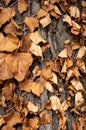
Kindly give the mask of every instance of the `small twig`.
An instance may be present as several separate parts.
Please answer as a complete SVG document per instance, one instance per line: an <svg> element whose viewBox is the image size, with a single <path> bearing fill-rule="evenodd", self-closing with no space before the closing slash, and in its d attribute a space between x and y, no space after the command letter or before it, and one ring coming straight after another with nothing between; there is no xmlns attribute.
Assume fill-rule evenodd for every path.
<svg viewBox="0 0 86 130"><path fill-rule="evenodd" d="M10 7L12 7L16 5L17 3L17 1L16 1L9 6Z"/></svg>
<svg viewBox="0 0 86 130"><path fill-rule="evenodd" d="M21 96L22 97L24 97L27 93L28 92L24 92Z"/></svg>
<svg viewBox="0 0 86 130"><path fill-rule="evenodd" d="M15 108L15 106L11 107L11 108L7 110L7 113L11 111L11 110Z"/></svg>

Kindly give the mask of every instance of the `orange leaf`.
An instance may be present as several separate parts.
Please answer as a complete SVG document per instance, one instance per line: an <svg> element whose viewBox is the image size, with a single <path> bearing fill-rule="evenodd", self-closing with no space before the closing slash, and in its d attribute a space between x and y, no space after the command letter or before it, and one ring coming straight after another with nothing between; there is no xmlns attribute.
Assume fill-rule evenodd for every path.
<svg viewBox="0 0 86 130"><path fill-rule="evenodd" d="M19 40L16 35L10 34L6 37L5 38L1 32L0 35L0 51L3 51L12 52L19 47Z"/></svg>
<svg viewBox="0 0 86 130"><path fill-rule="evenodd" d="M38 29L39 25L37 18L33 17L25 17L24 22L32 33L37 27Z"/></svg>
<svg viewBox="0 0 86 130"><path fill-rule="evenodd" d="M20 13L20 14L27 10L28 4L27 0L18 0L18 9Z"/></svg>
<svg viewBox="0 0 86 130"><path fill-rule="evenodd" d="M18 54L12 53L14 54L8 54L8 56L6 58L6 62L8 65L10 69L14 75L14 78L20 82L21 81L24 79L27 73L30 66L32 65L33 59L30 53L16 53Z"/></svg>
<svg viewBox="0 0 86 130"><path fill-rule="evenodd" d="M15 10L12 8L9 7L7 8L0 9L0 27L8 21L14 16L15 16Z"/></svg>
<svg viewBox="0 0 86 130"><path fill-rule="evenodd" d="M12 74L11 70L6 62L6 59L7 55L3 53L0 53L0 80L4 80L9 79L13 77L13 72Z"/></svg>

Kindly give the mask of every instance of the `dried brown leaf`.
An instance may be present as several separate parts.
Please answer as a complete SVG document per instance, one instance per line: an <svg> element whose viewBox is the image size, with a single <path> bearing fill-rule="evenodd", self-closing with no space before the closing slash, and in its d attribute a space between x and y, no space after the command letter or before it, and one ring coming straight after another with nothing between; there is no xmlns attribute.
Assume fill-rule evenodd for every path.
<svg viewBox="0 0 86 130"><path fill-rule="evenodd" d="M22 35L22 31L15 21L13 19L7 24L6 24L3 30L6 34L13 33L17 35Z"/></svg>
<svg viewBox="0 0 86 130"><path fill-rule="evenodd" d="M80 18L80 11L78 7L76 6L70 6L69 9L70 16L76 18Z"/></svg>
<svg viewBox="0 0 86 130"><path fill-rule="evenodd" d="M79 91L83 91L84 89L82 83L77 79L75 78L71 80L71 83L76 90Z"/></svg>
<svg viewBox="0 0 86 130"><path fill-rule="evenodd" d="M12 34L8 34L7 38L6 36L5 38L1 32L0 34L0 51L2 52L3 51L12 52L19 47L19 40L16 35Z"/></svg>
<svg viewBox="0 0 86 130"><path fill-rule="evenodd" d="M80 48L77 55L77 58L81 58L85 55L86 51L86 46L85 48L84 46Z"/></svg>
<svg viewBox="0 0 86 130"><path fill-rule="evenodd" d="M9 125L4 125L6 126L3 126L2 130L17 130L15 128Z"/></svg>
<svg viewBox="0 0 86 130"><path fill-rule="evenodd" d="M86 73L86 71L85 62L81 59L77 59L77 65L82 72L85 73Z"/></svg>
<svg viewBox="0 0 86 130"><path fill-rule="evenodd" d="M31 43L30 52L36 56L43 58L42 50L40 46L33 43Z"/></svg>
<svg viewBox="0 0 86 130"><path fill-rule="evenodd" d="M25 17L24 22L32 33L37 27L38 29L39 25L37 18L33 17Z"/></svg>
<svg viewBox="0 0 86 130"><path fill-rule="evenodd" d="M33 59L30 53L16 53L18 54L12 53L14 54L8 54L8 56L6 58L6 62L8 65L10 69L14 75L15 79L19 81L19 82L23 80L24 80L25 77L30 66L32 65Z"/></svg>
<svg viewBox="0 0 86 130"><path fill-rule="evenodd" d="M79 24L72 20L72 24L71 33L75 35L76 35L80 34L81 28L81 26Z"/></svg>
<svg viewBox="0 0 86 130"><path fill-rule="evenodd" d="M0 9L0 27L8 21L14 16L15 16L15 10L12 8L9 7L7 8Z"/></svg>
<svg viewBox="0 0 86 130"><path fill-rule="evenodd" d="M54 91L53 87L50 82L46 81L48 82L45 82L45 87L49 92L53 93Z"/></svg>
<svg viewBox="0 0 86 130"><path fill-rule="evenodd" d="M64 48L59 54L58 56L62 58L67 58L68 57L67 54L67 48Z"/></svg>
<svg viewBox="0 0 86 130"><path fill-rule="evenodd" d="M4 118L0 115L0 128L5 122Z"/></svg>
<svg viewBox="0 0 86 130"><path fill-rule="evenodd" d="M10 113L5 116L4 119L8 126L13 126L19 123L22 123L22 118L20 113L15 111L15 112Z"/></svg>
<svg viewBox="0 0 86 130"><path fill-rule="evenodd" d="M4 86L4 88L2 88L2 95L4 96L5 100L12 100L14 91L16 86L14 82L12 81L8 82L6 82Z"/></svg>
<svg viewBox="0 0 86 130"><path fill-rule="evenodd" d="M39 97L43 92L44 91L44 87L41 83L37 82L39 83L36 82L33 82L31 86L31 89L32 93Z"/></svg>
<svg viewBox="0 0 86 130"><path fill-rule="evenodd" d="M42 26L44 28L50 24L51 22L50 14L48 14L40 20L40 23Z"/></svg>
<svg viewBox="0 0 86 130"><path fill-rule="evenodd" d="M52 70L49 68L43 68L41 74L46 80L47 80L51 79L53 75L52 74Z"/></svg>
<svg viewBox="0 0 86 130"><path fill-rule="evenodd" d="M46 43L46 39L45 41L41 36L38 31L35 32L30 34L30 40L35 44L39 44L40 42L45 43Z"/></svg>
<svg viewBox="0 0 86 130"><path fill-rule="evenodd" d="M34 117L28 120L28 124L32 129L37 130L39 127L39 118L38 117Z"/></svg>
<svg viewBox="0 0 86 130"><path fill-rule="evenodd" d="M40 113L40 117L39 124L43 125L41 124L49 124L51 121L51 116L50 115L45 113L46 112L42 112Z"/></svg>
<svg viewBox="0 0 86 130"><path fill-rule="evenodd" d="M26 0L18 0L18 9L20 13L20 14L27 10L28 5L28 1Z"/></svg>
<svg viewBox="0 0 86 130"><path fill-rule="evenodd" d="M9 79L13 77L13 72L12 74L11 70L6 62L6 57L8 56L4 53L0 53L0 80L4 80Z"/></svg>
<svg viewBox="0 0 86 130"><path fill-rule="evenodd" d="M56 96L51 96L50 99L51 103L51 107L53 110L57 110L57 108L60 112L61 110L61 106L60 99Z"/></svg>
<svg viewBox="0 0 86 130"><path fill-rule="evenodd" d="M38 106L34 105L32 102L28 102L27 105L27 107L29 111L34 113L38 112L38 108L39 110Z"/></svg>
<svg viewBox="0 0 86 130"><path fill-rule="evenodd" d="M32 80L30 79L26 79L26 80L20 83L19 86L20 90L28 92L28 93L31 92L31 88Z"/></svg>
<svg viewBox="0 0 86 130"><path fill-rule="evenodd" d="M37 14L38 19L39 19L46 16L48 14L45 10L41 9L40 9Z"/></svg>
<svg viewBox="0 0 86 130"><path fill-rule="evenodd" d="M73 130L82 130L78 122L75 122L73 125Z"/></svg>
<svg viewBox="0 0 86 130"><path fill-rule="evenodd" d="M78 109L82 104L83 106L83 104L85 101L83 97L81 92L77 92L75 95L75 108Z"/></svg>
<svg viewBox="0 0 86 130"><path fill-rule="evenodd" d="M64 15L63 22L65 22L69 25L72 26L72 20L70 16L68 15Z"/></svg>

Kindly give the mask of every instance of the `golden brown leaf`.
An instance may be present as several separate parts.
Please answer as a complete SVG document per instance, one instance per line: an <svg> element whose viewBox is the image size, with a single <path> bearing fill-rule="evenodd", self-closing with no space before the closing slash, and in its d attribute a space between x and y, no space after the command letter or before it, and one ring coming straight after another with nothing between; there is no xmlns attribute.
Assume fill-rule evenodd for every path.
<svg viewBox="0 0 86 130"><path fill-rule="evenodd" d="M67 58L67 48L64 48L59 54L58 56L62 58Z"/></svg>
<svg viewBox="0 0 86 130"><path fill-rule="evenodd" d="M51 22L50 14L48 14L40 20L40 23L43 27L44 28L50 24Z"/></svg>
<svg viewBox="0 0 86 130"><path fill-rule="evenodd" d="M78 7L76 6L70 6L69 9L70 16L76 18L80 18L80 12Z"/></svg>
<svg viewBox="0 0 86 130"><path fill-rule="evenodd" d="M53 87L50 82L47 81L47 83L46 81L44 85L45 87L49 92L53 93L54 91Z"/></svg>
<svg viewBox="0 0 86 130"><path fill-rule="evenodd" d="M1 32L0 34L0 51L2 52L3 51L12 52L19 47L19 40L16 35L12 34L8 34L7 38L6 36L5 38Z"/></svg>
<svg viewBox="0 0 86 130"><path fill-rule="evenodd" d="M30 34L30 39L34 44L38 44L42 42L42 43L46 43L46 39L45 41L41 36L38 31L35 32Z"/></svg>
<svg viewBox="0 0 86 130"><path fill-rule="evenodd" d="M69 25L72 26L72 20L70 16L68 15L64 15L63 22L65 22Z"/></svg>
<svg viewBox="0 0 86 130"><path fill-rule="evenodd" d="M73 130L82 130L78 122L75 122L73 125Z"/></svg>
<svg viewBox="0 0 86 130"><path fill-rule="evenodd" d="M19 123L22 123L22 118L20 113L18 112L14 112L7 114L4 118L4 119L8 126L13 126Z"/></svg>
<svg viewBox="0 0 86 130"><path fill-rule="evenodd" d="M15 21L13 19L7 24L6 24L3 30L6 34L13 33L17 35L22 35L22 31Z"/></svg>
<svg viewBox="0 0 86 130"><path fill-rule="evenodd" d="M79 91L83 91L84 89L82 83L77 79L75 78L71 80L71 83L76 90Z"/></svg>
<svg viewBox="0 0 86 130"><path fill-rule="evenodd" d="M4 96L5 100L12 100L14 91L16 86L14 82L12 81L8 81L10 82L6 82L4 86L4 88L2 88L2 95Z"/></svg>
<svg viewBox="0 0 86 130"><path fill-rule="evenodd" d="M6 126L3 126L2 130L16 130L16 129L9 125L4 125Z"/></svg>
<svg viewBox="0 0 86 130"><path fill-rule="evenodd" d="M45 113L46 112L42 112L40 113L40 117L39 124L43 125L41 124L49 124L51 121L51 116L50 115Z"/></svg>
<svg viewBox="0 0 86 130"><path fill-rule="evenodd" d="M51 107L53 110L57 110L57 108L60 112L61 110L61 106L60 99L56 96L51 96L50 99L51 103Z"/></svg>
<svg viewBox="0 0 86 130"><path fill-rule="evenodd" d="M18 0L18 9L20 13L20 14L27 10L28 5L28 1L26 0Z"/></svg>
<svg viewBox="0 0 86 130"><path fill-rule="evenodd" d="M24 22L32 33L37 27L38 29L39 25L37 18L33 17L25 17Z"/></svg>
<svg viewBox="0 0 86 130"><path fill-rule="evenodd" d="M48 79L52 78L52 70L49 68L43 68L41 74L46 80L50 80Z"/></svg>
<svg viewBox="0 0 86 130"><path fill-rule="evenodd" d="M33 94L37 95L38 97L42 94L44 90L44 86L40 83L39 82L37 83L38 82L33 82L31 86L31 90Z"/></svg>
<svg viewBox="0 0 86 130"><path fill-rule="evenodd" d="M27 107L29 111L34 113L38 112L38 108L39 110L38 106L35 105L31 102L27 102Z"/></svg>
<svg viewBox="0 0 86 130"><path fill-rule="evenodd" d="M10 69L14 75L14 78L20 82L20 81L24 80L25 77L27 73L30 66L32 65L33 59L30 53L16 53L18 54L14 53L12 54L8 54L8 56L6 58L6 62L8 65Z"/></svg>
<svg viewBox="0 0 86 130"><path fill-rule="evenodd" d="M48 14L45 10L41 9L40 9L37 14L38 19L39 19L46 16Z"/></svg>
<svg viewBox="0 0 86 130"><path fill-rule="evenodd" d="M43 58L41 57L43 57L42 50L40 46L33 43L31 43L30 52L36 56Z"/></svg>
<svg viewBox="0 0 86 130"><path fill-rule="evenodd" d="M14 16L15 16L15 10L12 8L9 7L7 8L0 9L0 27L8 21Z"/></svg>
<svg viewBox="0 0 86 130"><path fill-rule="evenodd" d="M86 73L86 71L85 62L81 59L77 59L77 65L82 72L85 73Z"/></svg>
<svg viewBox="0 0 86 130"><path fill-rule="evenodd" d="M76 35L80 34L81 28L81 26L79 24L72 20L72 24L71 33L75 35Z"/></svg>
<svg viewBox="0 0 86 130"><path fill-rule="evenodd" d="M26 79L26 80L20 83L19 86L20 90L28 92L28 93L31 92L31 88L32 80L30 79Z"/></svg>
<svg viewBox="0 0 86 130"><path fill-rule="evenodd" d="M4 118L0 115L0 128L5 122Z"/></svg>
<svg viewBox="0 0 86 130"><path fill-rule="evenodd" d="M11 70L6 62L6 57L8 56L4 53L0 53L0 80L4 80L13 78L13 72L12 74Z"/></svg>
<svg viewBox="0 0 86 130"><path fill-rule="evenodd" d="M82 104L83 106L83 104L85 101L83 97L81 92L77 92L75 95L75 108L78 109Z"/></svg>
<svg viewBox="0 0 86 130"><path fill-rule="evenodd" d="M34 117L28 120L28 124L32 129L37 130L39 127L39 118L38 117Z"/></svg>
<svg viewBox="0 0 86 130"><path fill-rule="evenodd" d="M77 58L81 58L85 55L86 51L86 46L85 48L84 46L80 48L77 55Z"/></svg>

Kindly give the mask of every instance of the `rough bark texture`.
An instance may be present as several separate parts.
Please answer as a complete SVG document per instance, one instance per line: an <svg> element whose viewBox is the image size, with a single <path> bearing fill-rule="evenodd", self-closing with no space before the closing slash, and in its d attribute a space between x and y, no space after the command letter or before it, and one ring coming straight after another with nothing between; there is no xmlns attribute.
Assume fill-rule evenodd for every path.
<svg viewBox="0 0 86 130"><path fill-rule="evenodd" d="M50 49L47 49L44 55L44 59L46 60L47 59L53 59L55 55L56 55L60 52L63 47L64 43L64 41L68 39L72 39L73 37L70 33L70 32L67 27L67 26L63 23L62 18L62 17L58 20L57 20L54 18L52 18L52 22L49 26L44 29L41 27L40 26L40 30L39 30L43 38L47 40L50 43L51 47ZM29 2L29 4L28 11L24 13L21 16L17 11L17 15L15 19L17 19L17 22L21 22L26 15L28 16L35 15L38 11L39 10L41 5L40 6L40 2L36 2L35 0L28 0ZM48 100L51 95L50 93L49 93L45 90L43 94L41 95L40 99L35 96L34 95L30 93L31 94L27 94L24 96L24 100L28 100L32 102L37 105L38 105L42 108L43 107L45 102ZM47 111L47 113L49 113L51 115L52 119L51 123L46 125L41 125L39 129L40 130L58 130L58 123L59 121L57 116L55 112L51 111ZM70 114L68 110L66 113L66 115L68 118L66 126L67 124L67 130L72 130L72 127L73 121L74 123L77 118L78 117L74 114ZM63 98L66 99L68 95L67 94L67 89L66 91L63 84L64 92L65 93L62 93ZM34 66L37 64L40 64L40 66L43 66L43 62L42 64L41 61L37 59L34 63L33 67ZM86 79L83 77L81 80L84 85L85 89L86 87ZM1 107L0 108L0 114L5 114L6 111ZM21 130L21 126L17 126L17 130ZM18 90L16 90L19 95L20 93L20 91ZM4 5L3 1L0 0L0 2ZM17 4L15 4L14 6L16 9L17 5ZM23 27L24 28L25 28L24 24Z"/></svg>

